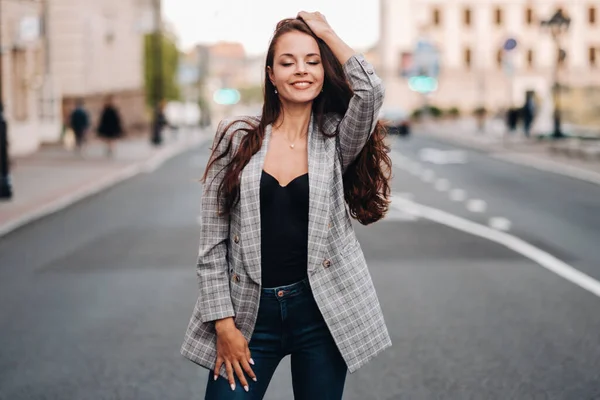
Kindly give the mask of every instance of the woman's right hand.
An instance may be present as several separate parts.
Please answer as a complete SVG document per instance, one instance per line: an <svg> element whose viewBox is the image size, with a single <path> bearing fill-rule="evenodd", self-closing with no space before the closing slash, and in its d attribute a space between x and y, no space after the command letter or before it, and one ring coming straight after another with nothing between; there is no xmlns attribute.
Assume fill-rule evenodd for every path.
<svg viewBox="0 0 600 400"><path fill-rule="evenodd" d="M234 371L246 391L248 391L249 387L245 376L244 371L256 382L256 377L249 364L254 365L248 345L247 341L240 331L235 325L233 318L229 317L215 322L215 328L217 335L217 358L214 371L214 379L216 380L222 365L225 364L228 380L232 389L235 390L235 384Z"/></svg>

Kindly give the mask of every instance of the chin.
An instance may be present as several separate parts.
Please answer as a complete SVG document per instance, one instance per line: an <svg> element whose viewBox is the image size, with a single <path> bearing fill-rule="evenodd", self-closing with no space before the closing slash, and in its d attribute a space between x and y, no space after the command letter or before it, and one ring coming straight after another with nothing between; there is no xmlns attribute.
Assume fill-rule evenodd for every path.
<svg viewBox="0 0 600 400"><path fill-rule="evenodd" d="M304 93L300 94L296 94L287 100L293 103L306 103L314 101L318 96L318 93Z"/></svg>

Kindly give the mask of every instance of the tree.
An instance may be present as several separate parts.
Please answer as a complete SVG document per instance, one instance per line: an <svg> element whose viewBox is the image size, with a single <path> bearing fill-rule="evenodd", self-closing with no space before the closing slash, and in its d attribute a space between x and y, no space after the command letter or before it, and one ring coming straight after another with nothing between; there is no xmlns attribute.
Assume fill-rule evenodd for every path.
<svg viewBox="0 0 600 400"><path fill-rule="evenodd" d="M180 90L177 81L177 74L179 59L179 52L175 43L170 37L163 35L161 39L162 51L162 71L163 95L165 100L180 100ZM155 34L151 33L144 36L144 79L146 95L146 104L152 108L157 100L157 89L156 85L157 79L156 74L158 62L158 56L154 50L153 42Z"/></svg>

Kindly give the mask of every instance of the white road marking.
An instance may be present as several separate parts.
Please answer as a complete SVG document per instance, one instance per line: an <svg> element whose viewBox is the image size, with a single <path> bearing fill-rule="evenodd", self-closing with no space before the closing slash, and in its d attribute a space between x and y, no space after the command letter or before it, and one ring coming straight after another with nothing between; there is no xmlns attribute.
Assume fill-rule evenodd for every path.
<svg viewBox="0 0 600 400"><path fill-rule="evenodd" d="M414 195L413 193L403 192L399 192L401 193L397 193L396 195L405 199L410 199L408 200L414 199Z"/></svg>
<svg viewBox="0 0 600 400"><path fill-rule="evenodd" d="M487 205L485 201L478 199L472 199L468 201L466 206L469 211L476 213L482 213L486 211L487 207Z"/></svg>
<svg viewBox="0 0 600 400"><path fill-rule="evenodd" d="M446 191L448 190L450 186L450 182L446 179L438 179L435 184L435 189L439 191Z"/></svg>
<svg viewBox="0 0 600 400"><path fill-rule="evenodd" d="M424 162L427 162L440 165L451 164L462 164L466 163L466 152L461 150L444 150L433 148L422 148L419 152L419 159Z"/></svg>
<svg viewBox="0 0 600 400"><path fill-rule="evenodd" d="M600 297L600 282L576 269L550 254L513 235L493 229L488 227L440 210L415 203L411 201L394 196L393 195L392 206L419 210L421 217L489 240L502 245L520 254L559 276Z"/></svg>
<svg viewBox="0 0 600 400"><path fill-rule="evenodd" d="M450 191L450 198L452 201L461 202L465 200L466 198L466 193L464 190L460 189L454 189Z"/></svg>
<svg viewBox="0 0 600 400"><path fill-rule="evenodd" d="M501 217L493 217L489 219L489 226L494 229L502 231L509 231L511 227L511 221L505 218Z"/></svg>

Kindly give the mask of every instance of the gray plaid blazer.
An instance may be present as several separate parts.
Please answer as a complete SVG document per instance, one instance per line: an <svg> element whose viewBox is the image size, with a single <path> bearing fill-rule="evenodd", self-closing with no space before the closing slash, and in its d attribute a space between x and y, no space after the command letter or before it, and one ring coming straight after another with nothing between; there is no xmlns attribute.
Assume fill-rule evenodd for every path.
<svg viewBox="0 0 600 400"><path fill-rule="evenodd" d="M384 96L384 87L370 64L360 55L354 55L343 66L354 93L345 116L330 114L325 117L324 129L333 133L339 125L339 142L320 134L315 118L311 118L308 135L309 202L308 276L314 297L351 374L391 344L380 306L361 247L356 238L344 198L342 174L364 146L374 128ZM215 163L208 173L202 195L200 244L197 271L199 294L181 349L182 355L193 362L210 369L214 368L216 357L216 336L213 321L227 317L234 317L236 325L249 342L252 335L257 317L261 286L261 232L259 194L260 177L271 133L271 126L266 126L262 148L253 156L241 174L240 201L227 218L218 216L217 188L225 166L229 161L227 156ZM224 151L232 134L234 152L245 132L239 128L258 124L260 117L244 117L224 133L222 128L229 125L228 121L222 121L215 137L215 146L221 135L227 135L215 150L219 154ZM224 366L219 373L226 378Z"/></svg>

